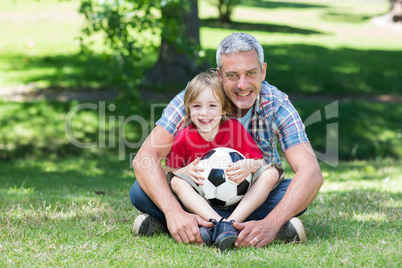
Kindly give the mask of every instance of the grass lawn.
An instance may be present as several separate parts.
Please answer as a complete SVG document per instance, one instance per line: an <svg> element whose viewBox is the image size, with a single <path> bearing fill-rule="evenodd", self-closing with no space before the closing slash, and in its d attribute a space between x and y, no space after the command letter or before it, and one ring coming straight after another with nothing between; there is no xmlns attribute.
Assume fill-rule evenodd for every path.
<svg viewBox="0 0 402 268"><path fill-rule="evenodd" d="M92 266L161 267L178 266L195 267L280 266L284 267L309 266L327 267L332 266L397 267L401 265L400 237L402 209L402 178L401 161L369 161L344 162L336 167L321 164L325 180L322 189L306 214L301 217L306 228L308 241L305 245L288 244L278 241L262 249L233 249L223 253L214 248L176 244L171 237L164 235L152 237L131 237L130 230L133 219L138 213L129 202L128 193L134 177L128 161L120 161L112 157L100 156L91 158L82 157L35 161L30 159L1 162L0 189L0 266L5 267L48 266ZM288 177L292 174L287 170Z"/></svg>

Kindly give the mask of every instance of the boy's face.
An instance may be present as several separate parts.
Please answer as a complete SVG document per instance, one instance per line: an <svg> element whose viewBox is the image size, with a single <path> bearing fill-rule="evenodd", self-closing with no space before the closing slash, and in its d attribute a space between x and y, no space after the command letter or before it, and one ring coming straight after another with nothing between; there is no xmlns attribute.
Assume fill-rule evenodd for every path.
<svg viewBox="0 0 402 268"><path fill-rule="evenodd" d="M202 134L206 134L215 133L219 129L220 123L222 116L222 104L220 100L216 98L211 88L205 88L200 94L190 105L190 112L191 120L197 128L198 132L205 138Z"/></svg>
<svg viewBox="0 0 402 268"><path fill-rule="evenodd" d="M224 91L228 97L239 110L241 112L241 116L244 116L253 105L257 97L261 90L262 83L265 79L266 71L266 63L261 66L258 59L257 51L253 50L248 52L242 52L234 54L222 55L221 62L221 71L218 70L220 78L223 84Z"/></svg>

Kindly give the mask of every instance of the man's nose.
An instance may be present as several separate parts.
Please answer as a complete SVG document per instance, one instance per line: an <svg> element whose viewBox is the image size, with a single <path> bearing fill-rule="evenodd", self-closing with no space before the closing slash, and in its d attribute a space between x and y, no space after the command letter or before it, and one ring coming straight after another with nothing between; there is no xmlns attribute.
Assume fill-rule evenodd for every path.
<svg viewBox="0 0 402 268"><path fill-rule="evenodd" d="M237 87L242 90L245 90L247 87L247 81L244 75L241 75L239 78Z"/></svg>

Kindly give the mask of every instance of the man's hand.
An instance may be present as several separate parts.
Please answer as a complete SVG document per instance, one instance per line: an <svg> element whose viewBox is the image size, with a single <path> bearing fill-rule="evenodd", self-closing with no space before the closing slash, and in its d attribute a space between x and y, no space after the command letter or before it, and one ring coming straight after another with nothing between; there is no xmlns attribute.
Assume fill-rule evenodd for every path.
<svg viewBox="0 0 402 268"><path fill-rule="evenodd" d="M200 217L200 216L183 211L179 213L177 211L173 214L166 213L165 217L166 215L167 224L169 231L177 243L181 243L202 244L203 242L202 238L199 232L199 226L212 227L212 223L205 220Z"/></svg>
<svg viewBox="0 0 402 268"><path fill-rule="evenodd" d="M263 247L268 244L272 242L275 238L281 226L278 227L264 219L264 220L244 222L245 223L239 223L235 222L233 225L235 228L241 231L238 236L237 240L235 242L235 247Z"/></svg>

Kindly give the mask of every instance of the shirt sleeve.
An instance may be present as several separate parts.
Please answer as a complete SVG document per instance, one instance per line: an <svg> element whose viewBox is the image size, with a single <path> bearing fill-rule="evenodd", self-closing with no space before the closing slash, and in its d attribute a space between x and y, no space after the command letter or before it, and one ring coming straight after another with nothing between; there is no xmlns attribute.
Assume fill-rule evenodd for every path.
<svg viewBox="0 0 402 268"><path fill-rule="evenodd" d="M161 117L155 124L161 126L171 134L176 137L178 133L180 128L183 123L183 119L185 114L184 99L184 94L185 90L182 91L182 92L175 96L164 110Z"/></svg>
<svg viewBox="0 0 402 268"><path fill-rule="evenodd" d="M282 150L285 151L290 148L296 145L309 142L307 135L305 131L305 127L298 113L287 97L284 101L282 106L277 111L275 123L277 127L277 134Z"/></svg>

